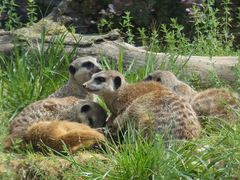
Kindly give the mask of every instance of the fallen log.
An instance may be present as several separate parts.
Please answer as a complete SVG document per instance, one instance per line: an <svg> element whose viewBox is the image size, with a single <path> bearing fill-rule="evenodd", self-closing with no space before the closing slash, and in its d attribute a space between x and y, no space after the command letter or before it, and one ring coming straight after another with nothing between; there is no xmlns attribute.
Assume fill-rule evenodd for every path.
<svg viewBox="0 0 240 180"><path fill-rule="evenodd" d="M168 64L171 59L168 54L162 53L156 53L148 51L142 48L131 45L123 41L118 30L114 30L106 34L102 35L84 35L78 34L68 33L67 29L62 25L47 19L45 20L43 19L31 27L19 29L11 33L6 31L3 36L0 35L0 42L2 37L8 40L7 47L11 48L13 47L9 42L10 39L17 39L22 41L20 42L28 42L32 47L36 47L36 43L41 39L41 32L43 25L46 31L45 41L47 47L52 40L52 35L61 34L65 33L66 35L64 40L65 50L70 51L76 47L76 54L79 56L91 55L92 56L104 56L112 60L117 61L121 53L123 54L124 64L126 66L130 65L133 60L135 65L142 66L146 64L146 60L150 55L154 57L157 64L165 63ZM176 56L175 59L175 65L180 68L184 67L183 69L186 74L190 74L193 73L199 75L202 84L204 84L208 81L209 73L216 72L220 79L230 84L236 81L236 75L234 69L239 63L239 57L225 56L208 57L206 56ZM18 43L21 41L17 41ZM12 36L8 37L5 36ZM1 45L0 50L1 52Z"/></svg>

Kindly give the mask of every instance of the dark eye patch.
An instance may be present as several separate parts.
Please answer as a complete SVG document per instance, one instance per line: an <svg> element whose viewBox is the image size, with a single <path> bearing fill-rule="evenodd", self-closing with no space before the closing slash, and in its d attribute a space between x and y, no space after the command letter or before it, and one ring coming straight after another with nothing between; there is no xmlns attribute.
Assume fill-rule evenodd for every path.
<svg viewBox="0 0 240 180"><path fill-rule="evenodd" d="M73 65L70 65L69 67L69 71L73 76L75 74L77 70L76 69Z"/></svg>
<svg viewBox="0 0 240 180"><path fill-rule="evenodd" d="M149 75L146 79L145 77L145 81L151 81L153 79L151 75Z"/></svg>
<svg viewBox="0 0 240 180"><path fill-rule="evenodd" d="M99 84L106 81L107 80L103 77L97 77L97 79L96 77L94 81L98 84Z"/></svg>
<svg viewBox="0 0 240 180"><path fill-rule="evenodd" d="M161 78L159 76L156 80L157 82L161 82Z"/></svg>
<svg viewBox="0 0 240 180"><path fill-rule="evenodd" d="M89 126L92 127L93 127L93 120L90 116L88 119L89 123Z"/></svg>
<svg viewBox="0 0 240 180"><path fill-rule="evenodd" d="M88 112L89 111L91 107L88 105L83 105L81 109L81 112L84 113Z"/></svg>
<svg viewBox="0 0 240 180"><path fill-rule="evenodd" d="M82 65L82 67L84 67L88 69L94 68L94 64L91 62L84 62Z"/></svg>

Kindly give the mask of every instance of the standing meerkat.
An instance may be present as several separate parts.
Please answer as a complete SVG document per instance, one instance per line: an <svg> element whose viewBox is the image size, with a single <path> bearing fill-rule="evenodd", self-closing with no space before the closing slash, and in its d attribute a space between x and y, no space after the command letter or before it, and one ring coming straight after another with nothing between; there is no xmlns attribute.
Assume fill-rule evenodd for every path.
<svg viewBox="0 0 240 180"><path fill-rule="evenodd" d="M168 71L156 71L152 73L144 80L149 81L151 81L150 80L158 82L166 86L176 93L177 94L183 97L188 101L189 101L197 115L199 116L206 115L212 115L225 118L228 119L234 118L234 112L228 109L230 108L228 107L236 109L238 106L238 101L236 96L227 90L223 88L218 89L216 88L209 88L209 89L198 92L194 90L189 86L187 84L180 81L177 78L174 74Z"/></svg>
<svg viewBox="0 0 240 180"><path fill-rule="evenodd" d="M92 128L87 125L81 123L65 121L61 121L57 120L58 121L44 121L36 123L29 127L26 132L24 139L25 143L31 143L35 149L45 149L46 146L51 148L57 151L64 151L64 143L72 154L73 153L82 148L86 149L87 148L96 147L96 145L101 145L104 141L104 135L100 133L95 129Z"/></svg>
<svg viewBox="0 0 240 180"><path fill-rule="evenodd" d="M168 71L163 71L157 70L148 75L147 78L143 79L146 81L150 81L150 80L158 82L164 85L177 94L182 97L189 102L191 101L193 97L197 94L197 91L196 91L187 84L177 79L177 78L172 72Z"/></svg>
<svg viewBox="0 0 240 180"><path fill-rule="evenodd" d="M98 104L94 102L85 100L81 100L75 97L69 96L71 97L59 98L50 98L38 101L30 105L25 108L11 121L9 131L9 135L6 142L6 148L11 147L12 141L18 138L23 139L25 135L27 129L33 124L40 121L64 120L73 121L80 123L83 123L91 127L96 128L105 126L106 122L107 115L104 109Z"/></svg>
<svg viewBox="0 0 240 180"><path fill-rule="evenodd" d="M179 139L189 139L198 137L201 131L201 127L195 113L190 104L164 86L152 81L150 82L141 82L133 84L128 84L122 74L116 71L110 71L104 71L94 74L88 82L84 83L84 87L88 90L102 97L112 114L111 121L106 123L111 124L110 130L114 133L120 129L118 128L125 128L128 121L134 122L134 127L145 130L147 136L150 128L154 133L160 133L166 137L170 136Z"/></svg>
<svg viewBox="0 0 240 180"><path fill-rule="evenodd" d="M73 96L81 99L85 99L94 100L93 94L87 92L82 86L83 83L89 80L94 73L101 71L101 68L96 58L89 56L78 58L72 62L69 66L69 79L66 85L65 85L49 96L50 97L56 97L60 98L69 96Z"/></svg>

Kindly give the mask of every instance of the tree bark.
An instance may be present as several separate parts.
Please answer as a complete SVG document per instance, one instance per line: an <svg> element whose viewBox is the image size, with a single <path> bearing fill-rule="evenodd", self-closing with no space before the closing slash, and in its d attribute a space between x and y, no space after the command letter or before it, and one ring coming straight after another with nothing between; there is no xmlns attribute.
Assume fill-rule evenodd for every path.
<svg viewBox="0 0 240 180"><path fill-rule="evenodd" d="M69 51L76 47L77 56L91 55L94 56L104 56L112 60L117 61L121 53L123 53L124 65L126 66L130 65L133 60L135 65L142 66L146 64L146 60L151 54L156 60L156 65L164 62L168 64L170 61L170 56L164 53L156 53L144 50L143 48L133 46L123 41L118 30L113 30L107 34L101 35L84 35L67 33L64 43L66 50ZM229 84L236 81L236 77L235 73L234 68L239 62L239 58L230 56L213 57L201 56L177 56L175 62L176 66L180 68L184 67L183 69L186 74L194 73L199 75L202 84L205 84L208 80L210 73L215 71L221 80L222 80ZM35 27L27 28L23 28L16 31L12 33L8 32L4 32L2 36L0 35L0 42L6 38L7 42L1 44L6 44L7 48L4 46L0 46L0 51L9 51L14 46L10 42L11 39L16 39L27 41L33 45L37 43L35 42L40 39L39 24L38 23L33 26ZM49 26L45 25L52 28L59 33L66 31L63 26L59 26L57 25L52 27L53 23L51 21L46 23L51 25ZM52 29L48 29L46 39L46 45L51 42L52 33L53 34L57 33L50 30Z"/></svg>

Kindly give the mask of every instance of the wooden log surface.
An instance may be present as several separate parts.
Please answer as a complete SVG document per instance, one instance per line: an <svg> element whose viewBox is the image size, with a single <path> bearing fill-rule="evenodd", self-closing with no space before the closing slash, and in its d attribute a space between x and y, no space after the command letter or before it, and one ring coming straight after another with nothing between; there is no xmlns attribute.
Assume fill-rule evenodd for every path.
<svg viewBox="0 0 240 180"><path fill-rule="evenodd" d="M68 33L64 41L65 47L67 51L69 51L76 47L76 52L78 56L90 55L95 56L104 56L115 61L119 59L120 53L123 53L124 65L127 66L132 63L133 59L135 65L142 66L146 63L146 60L149 55L153 56L158 64L165 62L169 64L170 58L168 54L162 53L155 53L147 51L142 48L131 45L123 41L118 30L114 30L104 35L86 35L74 34ZM184 73L189 74L194 73L199 75L201 79L202 84L206 83L209 77L209 73L216 71L220 79L230 84L236 80L234 68L239 62L239 57L227 56L216 56L212 57L202 56L177 56L175 60L176 66L181 67L184 65ZM35 25L38 27L36 32L34 28L23 28L12 33L8 32L0 33L0 43L5 44L8 49L4 46L0 45L0 51L9 51L9 48L11 48L14 46L8 42L13 39L8 36L13 36L21 40L25 40L32 43L32 44L41 38L38 25ZM48 31L52 33L46 35L46 45L51 42L51 36L54 32ZM61 31L64 31L64 29L61 25ZM5 38L7 42L3 42Z"/></svg>

